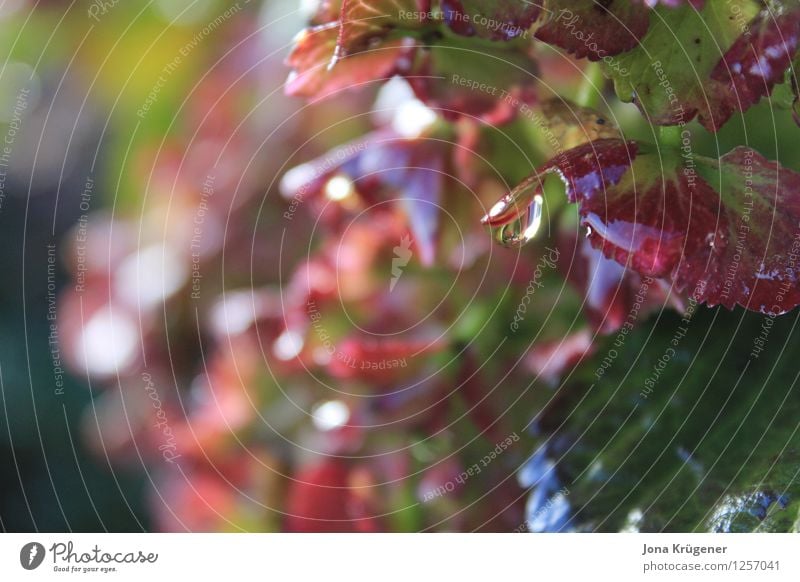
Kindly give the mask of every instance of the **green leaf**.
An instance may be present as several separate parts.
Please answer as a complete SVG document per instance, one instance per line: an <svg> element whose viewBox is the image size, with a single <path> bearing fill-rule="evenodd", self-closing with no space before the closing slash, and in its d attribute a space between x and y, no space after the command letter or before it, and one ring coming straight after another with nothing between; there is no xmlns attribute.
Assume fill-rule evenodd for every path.
<svg viewBox="0 0 800 582"><path fill-rule="evenodd" d="M735 312L698 310L687 324L681 315L662 314L658 322L635 330L621 348L610 340L584 368L583 377L590 389L574 387L560 408L566 420L559 435L570 444L557 465L560 478L570 491L569 501L574 510L572 525L580 530L615 531L626 528L643 531L793 531L800 507L800 438L796 364L790 346L798 340L797 317L773 318ZM764 361L752 355L754 341L766 334L770 359ZM599 381L594 373L604 359L612 361ZM558 427L559 418L547 419Z"/></svg>

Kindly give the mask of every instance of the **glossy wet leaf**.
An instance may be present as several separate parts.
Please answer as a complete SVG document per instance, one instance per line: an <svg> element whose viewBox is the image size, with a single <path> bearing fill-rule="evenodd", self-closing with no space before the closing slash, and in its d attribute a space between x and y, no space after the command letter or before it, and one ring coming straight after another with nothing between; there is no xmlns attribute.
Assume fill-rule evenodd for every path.
<svg viewBox="0 0 800 582"><path fill-rule="evenodd" d="M589 241L606 256L646 276L672 279L676 288L709 305L739 306L766 313L785 313L800 304L800 277L795 258L800 244L800 175L764 158L752 150L740 146L718 160L699 157L687 160L676 152L660 152L619 140L601 140L570 150L567 155L547 165L512 192L484 222L496 226L510 222L521 210L520 193L526 197L536 192L543 175L554 171L563 178L569 201L578 203L582 224L589 229Z"/></svg>
<svg viewBox="0 0 800 582"><path fill-rule="evenodd" d="M565 152L579 145L605 138L619 138L620 134L618 127L606 116L591 108L578 106L564 99L551 99L544 102L527 116L532 123L532 127L540 137L543 146L555 158L563 159ZM508 246L518 246L527 243L537 235L541 226L546 197L543 192L544 184L544 177L535 173L524 181L508 195L491 208L483 223L495 229L494 236L498 243Z"/></svg>
<svg viewBox="0 0 800 582"><path fill-rule="evenodd" d="M624 335L647 318L650 312L669 307L675 303L675 299L670 300L667 282L642 275L604 256L602 251L593 247L589 239L581 233L569 232L561 235L559 247L572 259L561 262L560 267L582 300L582 308L591 326L602 334L612 334L624 329Z"/></svg>

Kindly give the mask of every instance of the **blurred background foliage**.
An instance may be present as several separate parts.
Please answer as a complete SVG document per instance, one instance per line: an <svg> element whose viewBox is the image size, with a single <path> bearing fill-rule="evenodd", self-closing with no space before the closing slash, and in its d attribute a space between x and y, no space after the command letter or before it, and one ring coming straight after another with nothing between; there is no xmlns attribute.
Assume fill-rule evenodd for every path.
<svg viewBox="0 0 800 582"><path fill-rule="evenodd" d="M277 180L286 170L367 132L374 124L368 117L375 90L308 107L281 94L287 72L282 62L306 18L293 0L250 1L192 48L166 80L150 110L137 116L167 65L232 4L223 0L118 2L95 20L88 15L92 2L13 2L0 11L0 115L7 125L21 86L30 87L32 98L13 155L0 216L0 382L3 407L0 423L0 527L7 531L130 531L181 528L266 531L287 529L278 510L287 486L247 475L250 460L225 459L244 486L234 493L198 464L187 469L188 479L215 508L214 516L176 482L159 489L159 475L146 472L138 450L119 453L92 447L86 412L99 410L110 391L88 386L87 379L65 374L63 394L55 394L48 314L47 244L57 244L60 260L55 282L62 297L71 285L69 243L61 243L82 215L79 203L88 176L95 176L90 212L144 225L144 217L167 229L172 215L156 199L179 180L168 154L183 155L198 133L218 146L245 134L246 145L232 153L231 171L246 177L247 203L239 226L247 243L233 248L251 261L227 267L224 280L213 266L204 285L220 290L285 282L306 249L289 247L279 268L277 222L288 204L277 195ZM556 316L531 311L519 333L505 337L527 280L522 274L499 285L454 326L452 344L431 362L453 385L461 372L463 346L470 342L496 412L505 413L502 427L489 430L469 416L477 397L453 397L445 416L451 424L441 439L421 439L436 427L414 426L373 436L377 451L409 448L408 482L381 491L386 519L379 528L404 531L462 529L512 530L526 519L542 530L797 530L800 512L796 313L774 320L767 351L757 360L747 359L765 317L702 307L674 358L649 399L638 395L680 323L680 316L666 311L642 321L600 381L593 375L616 338L596 338L592 357L569 373L557 389L520 361L535 341L554 341L582 329L581 299L551 272L552 284L535 300L542 305L560 305ZM786 86L714 135L691 123L695 153L714 157L745 141L771 159L800 171L797 127L787 122L792 96ZM487 129L483 139L504 152L497 165L509 184L520 180L544 160L537 137L520 121L500 130ZM479 460L514 430L522 440L462 493L422 505L418 490L442 484ZM655 141L658 137L633 105L619 103L608 89L597 101L598 108L614 115L628 137ZM555 96L574 97L579 91L579 68L553 54L546 66ZM278 444L267 452L257 448L271 439L252 426L243 431L261 463L281 474L295 470ZM270 419L282 417L275 378L263 368L254 371L251 388L263 398L262 411ZM186 305L171 303L173 342L194 338ZM198 348L186 340L184 375L176 379L176 391L189 390L199 359ZM434 268L425 283L430 294L451 282ZM316 386L295 385L298 400L318 401ZM291 233L308 231L313 224L301 211ZM469 300L470 287L458 290L456 303ZM370 382L348 386L350 390L370 392ZM536 263L535 251L524 251L523 260ZM264 251L247 257L251 241ZM190 167L200 173L206 156ZM236 346L237 358L253 346ZM512 140L520 149L501 147Z"/></svg>

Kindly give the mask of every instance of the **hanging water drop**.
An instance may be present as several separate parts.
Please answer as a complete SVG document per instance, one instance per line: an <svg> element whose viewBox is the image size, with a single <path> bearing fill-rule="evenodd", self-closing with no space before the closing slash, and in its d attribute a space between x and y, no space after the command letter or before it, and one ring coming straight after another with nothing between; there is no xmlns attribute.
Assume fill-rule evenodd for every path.
<svg viewBox="0 0 800 582"><path fill-rule="evenodd" d="M522 244L526 243L533 239L538 233L541 227L544 203L543 197L537 194L534 198L533 204L529 207L527 215L528 221L528 225L522 233Z"/></svg>
<svg viewBox="0 0 800 582"><path fill-rule="evenodd" d="M487 215L483 217L482 222L492 228L493 236L497 242L505 246L521 246L531 241L537 234L541 227L544 203L543 199L540 176L534 175L521 184L505 197L492 207Z"/></svg>
<svg viewBox="0 0 800 582"><path fill-rule="evenodd" d="M521 246L533 240L538 233L541 227L543 213L544 201L542 196L537 193L526 210L513 220L494 229L494 237L501 245L512 247Z"/></svg>

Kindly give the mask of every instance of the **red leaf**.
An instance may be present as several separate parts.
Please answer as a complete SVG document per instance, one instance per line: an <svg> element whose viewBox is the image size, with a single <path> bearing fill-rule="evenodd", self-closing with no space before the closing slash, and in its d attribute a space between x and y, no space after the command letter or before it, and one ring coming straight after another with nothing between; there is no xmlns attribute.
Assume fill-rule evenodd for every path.
<svg viewBox="0 0 800 582"><path fill-rule="evenodd" d="M716 210L721 201L721 215L716 234L711 234L709 226L692 217L689 235L696 228L697 234L692 240L687 236L687 257L675 273L676 284L682 289L697 285L701 290L697 299L713 305L720 304L732 309L736 303L751 310L778 315L787 312L800 304L800 269L797 264L797 256L800 251L800 174L786 169L745 147L738 147L713 164L705 177L708 181L699 180L699 188L707 188L711 197L717 194L718 199L707 205ZM707 184L717 184L721 181L721 197Z"/></svg>
<svg viewBox="0 0 800 582"><path fill-rule="evenodd" d="M537 39L562 48L571 53L577 58L586 58L595 61L633 49L648 30L650 13L647 8L632 4L627 0L616 0L601 3L594 0L550 0L547 4L549 18L545 22L535 33Z"/></svg>
<svg viewBox="0 0 800 582"><path fill-rule="evenodd" d="M440 329L428 329L426 333L411 337L404 337L400 339L372 337L355 334L341 341L337 347L337 353L328 366L328 371L332 376L343 379L356 378L383 380L394 376L417 363L414 358L429 358L447 346Z"/></svg>
<svg viewBox="0 0 800 582"><path fill-rule="evenodd" d="M285 90L288 95L322 99L348 88L357 88L372 81L389 79L395 75L406 73L411 66L416 48L416 43L411 39L399 39L387 42L375 48L333 62L339 32L338 23L330 23L303 30L295 41L295 46L287 61L292 70L286 84Z"/></svg>
<svg viewBox="0 0 800 582"><path fill-rule="evenodd" d="M537 19L541 11L540 3L517 0L442 0L441 5L444 19L447 25L455 32L463 36L478 36L497 41L510 41L523 35Z"/></svg>
<svg viewBox="0 0 800 582"><path fill-rule="evenodd" d="M514 118L522 107L534 101L535 64L528 56L524 45L479 50L463 39L437 37L436 43L420 51L420 43L411 36L420 36L419 28L429 24L430 0L381 0L371 3L364 0L343 0L340 20L323 24L304 30L295 41L295 46L286 63L293 68L285 87L288 95L322 99L342 90L401 75L408 79L419 99L441 111L444 117L454 121L463 115L482 117L484 121L495 124L506 122ZM531 7L520 9L527 14Z"/></svg>
<svg viewBox="0 0 800 582"><path fill-rule="evenodd" d="M776 84L782 82L794 55L797 51L800 34L800 8L796 8L777 17L768 11L763 11L747 32L737 39L711 73L713 85L711 92L712 108L708 115L703 113L705 108L701 107L699 121L709 130L716 131L737 111L745 111L765 96L770 94Z"/></svg>
<svg viewBox="0 0 800 582"><path fill-rule="evenodd" d="M425 17L430 11L430 0L343 0L341 9L339 33L334 58L334 62L343 57L367 48L370 41L383 38L395 28L411 29L416 28L425 23Z"/></svg>

